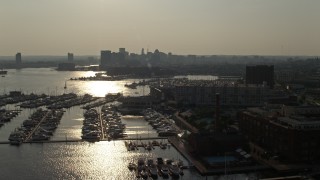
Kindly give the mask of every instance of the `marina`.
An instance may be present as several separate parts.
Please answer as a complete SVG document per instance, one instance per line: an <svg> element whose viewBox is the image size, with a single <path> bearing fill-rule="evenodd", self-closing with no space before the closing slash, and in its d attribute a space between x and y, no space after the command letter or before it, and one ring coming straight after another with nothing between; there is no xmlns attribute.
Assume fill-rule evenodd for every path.
<svg viewBox="0 0 320 180"><path fill-rule="evenodd" d="M137 163L131 162L129 163L128 167L130 171L134 170L137 178L141 178L146 179L149 177L153 179L157 179L158 177L159 176L165 178L163 179L169 178L169 174L173 179L179 179L181 175L182 176L184 175L183 168L182 170L183 164L183 162L179 160L178 161L174 161L170 159L164 159L161 157L159 157L155 160L150 158L146 160L143 158L138 158Z"/></svg>
<svg viewBox="0 0 320 180"><path fill-rule="evenodd" d="M3 125L0 129L0 152L6 154L10 151L9 156L1 157L2 162L11 162L11 165L19 169L19 173L13 171L7 167L2 170L9 173L3 174L3 178L28 177L34 179L38 179L43 173L55 179L68 179L72 178L81 179L97 179L108 176L117 177L123 177L123 179L137 179L137 172L128 170L128 166L130 162L136 163L139 158L146 160L151 159L155 161L158 157L162 157L163 159L182 160L185 165L189 167L189 161L168 141L167 137L159 137L159 131L151 126L144 116L122 115L114 112L110 106L113 102L107 102L104 110L101 106L95 106L88 109L95 109L97 119L96 124L104 136L100 136L99 140L94 142L81 139L83 123L85 119L84 114L87 110L81 108L85 105L95 103L95 101L81 105L76 105L69 108L61 108L64 112L56 128L52 133L47 140L33 140L32 137L40 128L46 120L49 114L43 112L36 124L32 126L32 130L18 146L12 146L8 140L9 135L17 128L21 127L24 121L38 110L35 108L20 108L16 105L26 101L16 103L3 105L3 109L10 110L19 110L19 115L13 118L10 122ZM8 92L20 90L25 94L44 94L47 96L39 97L33 100L46 98L49 96L60 96L64 93L68 94L73 93L82 98L86 94L91 94L92 98L97 97L96 102L102 101L106 94L119 92L125 96L136 96L148 93L148 87L141 88L137 87L134 92L123 86L128 83L138 80L130 80L115 82L73 81L68 83L68 88L64 89L65 79L76 74L78 72L57 72L46 69L36 69L45 77L50 78L41 82L42 86L37 85L43 79L35 74L33 74L34 70L25 69L20 72L9 70L8 75L1 80L2 87L7 87L3 91L5 95L0 96L7 98ZM178 177L181 179L207 179L200 175L194 168L183 170L184 175ZM124 137L109 138L110 132L115 132L120 128L115 126L118 122L117 118L120 118L121 124L125 124ZM23 78L19 80L27 82L24 77L33 78L36 80L21 85L21 87L14 87L15 78ZM166 116L158 122L166 126L160 126L157 128L164 128L173 125ZM124 142L134 142L140 147L133 151L129 151ZM41 105L42 110L48 112L54 110L53 108L49 109L47 105ZM248 175L234 175L240 179L245 179ZM103 86L107 88L103 91L99 90L98 86ZM150 168L149 172L156 172L155 168ZM114 90L106 89L109 87L114 87ZM164 178L158 174L158 179ZM141 179L144 173L139 175ZM107 110L106 115L102 114ZM104 118L108 116L108 121ZM21 160L26 163L21 164ZM69 99L75 99L74 96ZM151 150L149 150L149 141Z"/></svg>
<svg viewBox="0 0 320 180"><path fill-rule="evenodd" d="M47 110L37 109L29 118L29 119L23 121L23 124L19 127L15 128L15 129L10 135L8 139L12 145L19 145L23 142L38 141L49 140L50 136L54 135L53 134L53 131L56 129L63 114L63 111L59 110Z"/></svg>

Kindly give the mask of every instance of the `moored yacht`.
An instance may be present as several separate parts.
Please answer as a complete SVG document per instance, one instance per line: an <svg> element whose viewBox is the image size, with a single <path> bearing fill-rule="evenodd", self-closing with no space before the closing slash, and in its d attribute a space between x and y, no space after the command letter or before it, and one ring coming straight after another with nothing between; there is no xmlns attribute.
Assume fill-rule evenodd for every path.
<svg viewBox="0 0 320 180"><path fill-rule="evenodd" d="M170 175L174 178L179 178L180 174L180 168L176 165L170 165L169 167Z"/></svg>
<svg viewBox="0 0 320 180"><path fill-rule="evenodd" d="M35 141L49 140L50 137L42 133L38 133L40 134L36 134L32 135L32 140Z"/></svg>
<svg viewBox="0 0 320 180"><path fill-rule="evenodd" d="M160 170L161 174L164 178L168 178L169 176L169 169L167 165L162 165L162 166Z"/></svg>
<svg viewBox="0 0 320 180"><path fill-rule="evenodd" d="M134 170L138 167L137 166L135 163L131 162L130 162L128 166L129 170Z"/></svg>
<svg viewBox="0 0 320 180"><path fill-rule="evenodd" d="M101 137L99 133L94 131L92 132L91 132L84 134L80 137L82 137L82 139L87 140L96 140L96 141L100 140L100 136Z"/></svg>
<svg viewBox="0 0 320 180"><path fill-rule="evenodd" d="M158 170L155 164L152 165L148 167L150 176L155 179L158 177Z"/></svg>
<svg viewBox="0 0 320 180"><path fill-rule="evenodd" d="M7 73L7 71L3 70L2 68L0 71L0 75L6 75Z"/></svg>

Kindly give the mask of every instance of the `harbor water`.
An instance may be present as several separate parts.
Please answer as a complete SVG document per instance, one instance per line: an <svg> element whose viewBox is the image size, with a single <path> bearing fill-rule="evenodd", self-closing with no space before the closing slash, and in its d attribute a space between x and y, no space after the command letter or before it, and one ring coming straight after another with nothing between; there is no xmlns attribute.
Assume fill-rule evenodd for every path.
<svg viewBox="0 0 320 180"><path fill-rule="evenodd" d="M188 162L174 147L170 146L164 150L157 147L150 151L141 148L135 151L127 151L123 140L116 140L114 141L103 141L92 143L87 142L49 143L25 143L19 146L12 146L8 144L0 144L0 175L1 179L136 179L135 173L129 170L127 166L129 162L135 161L139 158L154 158L161 157L165 159L182 160L186 166ZM126 96L134 96L145 95L149 93L148 87L139 87L136 89L128 89L123 85L140 80L132 79L120 81L67 81L73 77L93 76L95 72L62 72L48 68L30 69L8 70L6 77L1 77L0 86L0 95L14 90L21 91L25 93L34 93L38 94L42 93L55 95L72 92L83 95L87 93L97 97L103 97L108 93L122 93ZM84 111L79 105L66 110L57 129L55 131L51 140L77 139L81 139L81 131ZM126 132L130 138L157 137L156 131L144 120L142 116L122 116L122 122L126 124ZM0 128L0 141L6 141L13 130L21 125L23 121L36 110L32 109L22 109L21 113L10 121ZM194 169L186 169L180 179L225 179L229 176L220 176L203 177ZM230 176L233 179L248 179L249 175L244 174ZM1 108L12 109L20 109L14 105L7 105ZM63 89L66 81L67 89Z"/></svg>

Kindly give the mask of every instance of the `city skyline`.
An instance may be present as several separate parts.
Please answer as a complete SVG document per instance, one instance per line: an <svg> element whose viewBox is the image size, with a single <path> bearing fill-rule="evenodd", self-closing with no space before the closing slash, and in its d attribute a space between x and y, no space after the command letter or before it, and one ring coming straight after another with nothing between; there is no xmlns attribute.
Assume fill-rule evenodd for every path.
<svg viewBox="0 0 320 180"><path fill-rule="evenodd" d="M42 1L32 0L26 2L5 0L0 2L1 21L0 40L0 56L10 56L20 51L23 55L63 55L67 52L72 52L76 55L98 55L100 51L106 49L116 52L119 47L124 47L130 52L140 54L142 48L151 52L158 48L161 52L183 55L191 54L200 55L287 55L291 56L302 55L316 56L320 54L320 38L319 34L320 24L318 20L320 7L320 2L312 0L302 1L297 0L269 1L263 1L245 0L240 2L216 0L207 0L199 2L191 1L150 1L144 0L136 1L94 0L96 1L77 0L61 1L63 0L52 1L46 0Z"/></svg>

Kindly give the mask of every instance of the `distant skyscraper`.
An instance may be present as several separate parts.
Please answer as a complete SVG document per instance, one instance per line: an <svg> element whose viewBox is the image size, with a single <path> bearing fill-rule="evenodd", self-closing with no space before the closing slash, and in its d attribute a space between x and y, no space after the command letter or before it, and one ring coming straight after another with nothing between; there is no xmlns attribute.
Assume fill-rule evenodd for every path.
<svg viewBox="0 0 320 180"><path fill-rule="evenodd" d="M16 55L16 62L17 64L21 64L22 62L22 57L21 53L18 52Z"/></svg>
<svg viewBox="0 0 320 180"><path fill-rule="evenodd" d="M74 58L74 57L73 53L68 53L68 61L72 62Z"/></svg>
<svg viewBox="0 0 320 180"><path fill-rule="evenodd" d="M105 51L101 51L101 55L100 60L101 60L100 65L101 68L104 68L111 64L112 55L111 51L107 50L103 50Z"/></svg>
<svg viewBox="0 0 320 180"><path fill-rule="evenodd" d="M269 65L257 65L255 66L247 66L246 69L246 83L249 84L263 84L263 82L266 82L272 89L274 85L274 67L273 65L267 66Z"/></svg>
<svg viewBox="0 0 320 180"><path fill-rule="evenodd" d="M125 48L119 48L119 53L124 54L126 53Z"/></svg>
<svg viewBox="0 0 320 180"><path fill-rule="evenodd" d="M118 65L123 63L125 61L127 54L126 50L124 49L126 48L119 48L119 52L117 58L118 62L115 63L118 64Z"/></svg>

